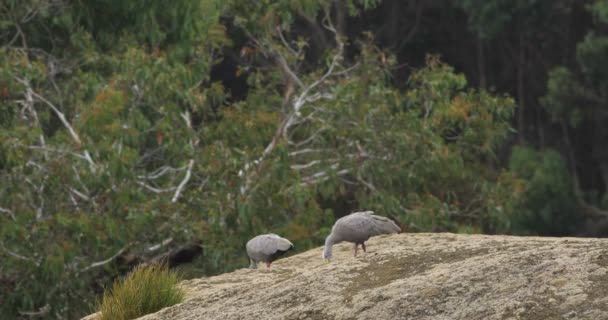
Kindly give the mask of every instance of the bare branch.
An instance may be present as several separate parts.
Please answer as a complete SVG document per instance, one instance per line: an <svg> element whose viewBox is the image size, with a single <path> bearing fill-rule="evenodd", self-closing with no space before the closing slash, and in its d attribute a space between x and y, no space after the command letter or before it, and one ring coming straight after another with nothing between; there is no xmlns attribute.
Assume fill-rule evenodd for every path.
<svg viewBox="0 0 608 320"><path fill-rule="evenodd" d="M16 27L17 32L15 36L11 41L8 46L12 45L12 44L17 38L17 37L21 38L22 46L25 48L27 48L27 42L25 34L22 29L19 23L20 22L15 21L14 23L15 29Z"/></svg>
<svg viewBox="0 0 608 320"><path fill-rule="evenodd" d="M314 82L303 90L303 91L296 100L294 104L294 109L293 114L299 113L301 108L305 103L308 96L310 92L326 80L331 75L341 59L342 59L343 47L339 46L338 53L335 54L329 67L325 74L319 79ZM294 118L291 116L290 120Z"/></svg>
<svg viewBox="0 0 608 320"><path fill-rule="evenodd" d="M315 132L309 137L303 141L299 142L295 142L289 141L289 129L308 120L314 120L311 113L308 118L302 119L301 113L303 106L321 99L336 99L333 94L317 89L330 77L338 74L341 75L347 73L348 71L335 72L343 59L344 44L329 19L329 13L326 12L325 22L325 27L334 33L337 45L337 51L333 56L330 64L325 72L315 81L308 85L304 85L293 71L288 65L284 57L278 52L273 52L256 39L252 37L249 37L264 51L264 55L268 57L275 57L278 65L287 78L298 84L301 90L293 102L286 100L291 102L291 109L281 121L278 126L275 134L262 153L256 160L244 164L243 169L239 170L238 176L244 178L244 183L240 189L242 195L246 193L250 190L250 186L254 173L249 172L253 166L259 166L270 153L275 149L281 138L287 137L287 142L297 148L314 141L320 133L330 128L325 126ZM294 54L294 50L289 46L280 29L276 29L280 38L284 45ZM288 93L292 85L288 84ZM313 175L310 179L318 179ZM299 168L296 163L294 168ZM286 96L291 98L291 94Z"/></svg>
<svg viewBox="0 0 608 320"><path fill-rule="evenodd" d="M322 21L322 25L328 30L330 31L337 36L339 36L339 34L333 24L331 20L330 14L330 10L325 9L325 15Z"/></svg>
<svg viewBox="0 0 608 320"><path fill-rule="evenodd" d="M360 62L356 62L355 64L341 71L334 72L332 76L336 76L347 75L360 66Z"/></svg>
<svg viewBox="0 0 608 320"><path fill-rule="evenodd" d="M47 303L36 311L18 311L18 312L21 316L25 316L33 318L44 318L50 311L51 310L51 306Z"/></svg>
<svg viewBox="0 0 608 320"><path fill-rule="evenodd" d="M50 107L60 120L69 133L72 138L78 145L82 145L82 142L79 136L64 115L55 105L45 98L37 93L32 89L30 84L28 80L24 79L14 76L14 79L26 87L25 97L27 102L31 104L32 102L31 96L36 98L44 103ZM94 172L96 168L96 166L92 158L87 150L84 150L83 155L81 158L86 160L90 166L90 170ZM34 110L33 105L28 106L32 111L37 121L37 115ZM42 143L44 148L44 140L42 137Z"/></svg>
<svg viewBox="0 0 608 320"><path fill-rule="evenodd" d="M328 173L325 171L321 171L316 173L315 173L309 176L303 178L304 180L309 179L314 179L323 176L324 176ZM333 170L337 169L339 166L339 164L335 163L330 166L330 169Z"/></svg>
<svg viewBox="0 0 608 320"><path fill-rule="evenodd" d="M82 273L94 268L102 266L111 262L121 255L130 247L135 243L131 242L122 248L112 256L109 258L101 261L95 262L84 268L79 271L78 273Z"/></svg>
<svg viewBox="0 0 608 320"><path fill-rule="evenodd" d="M95 172L96 168L96 166L91 157L88 151L89 150L84 150L83 155L84 155L83 158L84 159L89 163L90 169L93 172Z"/></svg>
<svg viewBox="0 0 608 320"><path fill-rule="evenodd" d="M338 52L335 54L329 67L325 74L319 79L314 82L303 90L294 103L294 109L292 113L289 117L286 123L285 127L289 128L293 123L300 112L301 109L309 97L309 93L314 89L325 81L329 77L333 74L334 70L342 59L343 49L343 43L337 40L338 44Z"/></svg>
<svg viewBox="0 0 608 320"><path fill-rule="evenodd" d="M293 157L294 156L300 155L303 154L320 152L327 151L327 149L320 149L304 148L306 149L297 150L289 153L288 155Z"/></svg>
<svg viewBox="0 0 608 320"><path fill-rule="evenodd" d="M287 78L288 78L294 82L300 87L304 87L302 82L288 65L287 61L278 51L274 51L270 49L261 41L252 36L249 32L246 32L250 40L253 41L260 50L265 57L274 59L276 63ZM282 34L279 34L283 40ZM287 44L287 48L291 49ZM279 26L277 29L280 32Z"/></svg>
<svg viewBox="0 0 608 320"><path fill-rule="evenodd" d="M32 145L30 146L24 146L27 148L33 150L38 150L43 151L45 155L46 155L48 151L63 154L68 154L80 159L87 161L89 164L90 170L95 173L96 166L87 150L85 150L83 154L79 154L71 151L59 149L52 148L43 146L38 146Z"/></svg>
<svg viewBox="0 0 608 320"><path fill-rule="evenodd" d="M177 188L177 189L171 201L174 203L178 200L185 186L188 182L190 180L192 168L194 163L194 159L190 159L187 168L186 174L185 174L184 178Z"/></svg>
<svg viewBox="0 0 608 320"><path fill-rule="evenodd" d="M356 185L357 183L355 182L340 176L339 178L340 180L341 181L346 184L352 185Z"/></svg>
<svg viewBox="0 0 608 320"><path fill-rule="evenodd" d="M299 52L296 51L292 48L291 47L285 38L282 32L282 30L280 26L277 26L276 29L280 39L283 44L293 55L297 57L299 56Z"/></svg>
<svg viewBox="0 0 608 320"><path fill-rule="evenodd" d="M138 178L141 179L154 180L159 178L169 172L174 172L186 170L187 166L184 166L179 168L175 168L168 166L163 166L152 172L146 175L139 175Z"/></svg>
<svg viewBox="0 0 608 320"><path fill-rule="evenodd" d="M313 166L321 163L323 161L319 160L314 160L306 164L298 164L290 165L290 168L296 170L300 170L312 167Z"/></svg>
<svg viewBox="0 0 608 320"><path fill-rule="evenodd" d="M71 201L74 207L79 208L78 202L77 202L76 198L75 198L73 193L69 193L69 198Z"/></svg>
<svg viewBox="0 0 608 320"><path fill-rule="evenodd" d="M0 212L5 213L6 213L10 216L13 221L16 221L16 218L12 210L1 207L0 208Z"/></svg>
<svg viewBox="0 0 608 320"><path fill-rule="evenodd" d="M280 53L276 53L276 61L279 66L288 77L292 80L300 87L304 87L304 85L302 82L291 69L288 65L286 60Z"/></svg>
<svg viewBox="0 0 608 320"><path fill-rule="evenodd" d="M74 173L74 175L76 179L80 184L82 188L83 188L86 193L90 193L89 189L87 187L83 182L80 176L80 174L75 166L72 166L72 169Z"/></svg>
<svg viewBox="0 0 608 320"><path fill-rule="evenodd" d="M148 251L155 251L161 248L166 246L172 242L173 242L173 238L170 237L170 238L165 239L160 243L154 245L147 248L145 249Z"/></svg>
<svg viewBox="0 0 608 320"><path fill-rule="evenodd" d="M315 93L315 94L305 98L306 102L315 102L321 99L333 100L336 97L332 94L328 93Z"/></svg>
<svg viewBox="0 0 608 320"><path fill-rule="evenodd" d="M184 120L186 124L187 128L193 131L192 123L192 119L191 115L189 111L184 111L186 112L180 113L180 115ZM191 138L189 141L190 146L195 147L199 145L200 139L199 140L198 138L193 141Z"/></svg>
<svg viewBox="0 0 608 320"><path fill-rule="evenodd" d="M27 13L20 19L20 22L24 24L27 23L33 19L38 13L41 9L46 8L44 9L51 7L51 4L45 5L47 6L42 5L38 7L34 8L29 8Z"/></svg>
<svg viewBox="0 0 608 320"><path fill-rule="evenodd" d="M10 250L3 245L5 244L0 242L0 248L5 251L5 252L11 256L20 260L29 261L36 265L37 267L40 266L40 262L35 260L32 258L21 255Z"/></svg>
<svg viewBox="0 0 608 320"><path fill-rule="evenodd" d="M26 203L32 207L32 208L36 210L36 219L40 221L43 217L43 210L45 203L44 193L45 185L44 181L39 183L38 180L35 184L29 177L24 177L24 181L32 187L32 189L36 191L34 194L38 197L39 201L39 205L36 207L33 201L29 201Z"/></svg>
<svg viewBox="0 0 608 320"><path fill-rule="evenodd" d="M28 146L22 146L32 150L37 150L45 152L51 152L63 154L67 154L71 155L80 159L86 160L84 156L67 150L57 149L49 147L41 146L32 145Z"/></svg>
<svg viewBox="0 0 608 320"><path fill-rule="evenodd" d="M33 96L31 91L26 91L24 95L25 97L25 101L17 101L17 103L23 106L21 113L22 117L25 117L24 110L27 109L30 113L34 119L35 125L41 128L41 126L38 115L34 107L34 103ZM46 147L46 142L43 134L39 135L40 144L42 147ZM48 160L48 153L44 151L44 158Z"/></svg>
<svg viewBox="0 0 608 320"><path fill-rule="evenodd" d="M302 181L299 186L306 186L320 183L325 181L329 179L330 177L327 171L321 171L306 177L302 178L303 183ZM335 172L336 176L341 176L349 173L351 169L343 169ZM331 167L333 169L337 168L337 164Z"/></svg>
<svg viewBox="0 0 608 320"><path fill-rule="evenodd" d="M141 186L142 186L150 191L154 192L155 193L162 193L171 192L177 189L174 187L164 189L156 188L145 183L141 181L137 181L136 183Z"/></svg>
<svg viewBox="0 0 608 320"><path fill-rule="evenodd" d="M192 128L191 117L189 112L188 111L184 111L186 112L180 113L181 118L182 117L186 123L187 127L191 129Z"/></svg>
<svg viewBox="0 0 608 320"><path fill-rule="evenodd" d="M27 86L27 91L31 93L35 97L46 104L52 109L69 132L73 139L81 146L82 142L80 138L62 112L53 104L45 98L32 90L27 81L23 80L22 83Z"/></svg>
<svg viewBox="0 0 608 320"><path fill-rule="evenodd" d="M91 200L89 196L79 191L74 188L70 187L69 190L73 193L75 194L80 198L84 200L89 201Z"/></svg>
<svg viewBox="0 0 608 320"><path fill-rule="evenodd" d="M46 146L46 142L43 134L40 134L39 137L40 143L42 147L45 147ZM48 160L48 154L46 152L42 155L44 155L45 160Z"/></svg>
<svg viewBox="0 0 608 320"><path fill-rule="evenodd" d="M297 147L300 147L313 141L324 131L325 131L331 128L328 126L323 126L306 139L300 142L293 142L289 141L288 143Z"/></svg>
<svg viewBox="0 0 608 320"><path fill-rule="evenodd" d="M375 192L377 191L376 187L374 185L360 177L360 174L358 174L357 178L357 182L358 181L368 188L370 191Z"/></svg>
<svg viewBox="0 0 608 320"><path fill-rule="evenodd" d="M20 36L21 34L18 30L13 37L6 45L2 46L3 47L12 47L13 45Z"/></svg>
<svg viewBox="0 0 608 320"><path fill-rule="evenodd" d="M46 168L41 165L35 161L31 160L28 160L25 164L26 167L33 167L41 171L47 171Z"/></svg>

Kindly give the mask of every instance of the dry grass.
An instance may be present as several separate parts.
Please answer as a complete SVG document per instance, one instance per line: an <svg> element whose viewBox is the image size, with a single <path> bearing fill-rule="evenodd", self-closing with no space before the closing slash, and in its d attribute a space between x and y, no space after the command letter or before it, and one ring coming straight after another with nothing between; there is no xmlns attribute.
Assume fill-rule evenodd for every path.
<svg viewBox="0 0 608 320"><path fill-rule="evenodd" d="M124 320L133 319L151 313L155 312L161 309L182 302L185 294L177 285L180 280L180 276L176 273L168 270L167 266L151 266L146 268L139 267L123 279L116 281L109 292L105 292L101 303L99 307L101 314L100 320Z"/></svg>

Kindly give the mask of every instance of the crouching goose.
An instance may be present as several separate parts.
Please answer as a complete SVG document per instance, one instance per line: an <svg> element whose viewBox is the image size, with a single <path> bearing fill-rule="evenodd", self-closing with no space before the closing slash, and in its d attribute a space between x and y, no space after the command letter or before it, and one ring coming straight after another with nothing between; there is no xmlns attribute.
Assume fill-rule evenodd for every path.
<svg viewBox="0 0 608 320"><path fill-rule="evenodd" d="M270 268L272 262L288 251L294 248L294 246L290 241L275 234L266 234L262 235L259 235L248 241L246 245L246 250L250 260L250 269L257 269L257 262L265 262L268 268Z"/></svg>
<svg viewBox="0 0 608 320"><path fill-rule="evenodd" d="M352 213L337 220L333 226L330 234L326 239L323 254L323 258L328 262L332 257L332 245L345 241L354 243L354 256L357 256L358 245L361 245L364 252L366 252L365 242L372 236L383 234L399 233L401 229L395 222L388 218L381 216L375 215L373 211L365 211Z"/></svg>

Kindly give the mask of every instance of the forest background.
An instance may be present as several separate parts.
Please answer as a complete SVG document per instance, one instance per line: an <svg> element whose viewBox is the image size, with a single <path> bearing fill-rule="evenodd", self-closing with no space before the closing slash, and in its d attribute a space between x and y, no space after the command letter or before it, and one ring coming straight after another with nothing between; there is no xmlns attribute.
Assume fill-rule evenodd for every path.
<svg viewBox="0 0 608 320"><path fill-rule="evenodd" d="M397 220L408 231L564 236L608 236L608 0L257 0L96 1L92 0L3 0L0 5L0 314L4 317L76 318L88 314L104 287L139 263L149 263L170 256L175 264L193 260L185 269L189 276L213 275L248 265L243 244L255 234L274 232L292 239L298 252L321 245L335 219L356 210L371 210Z"/></svg>

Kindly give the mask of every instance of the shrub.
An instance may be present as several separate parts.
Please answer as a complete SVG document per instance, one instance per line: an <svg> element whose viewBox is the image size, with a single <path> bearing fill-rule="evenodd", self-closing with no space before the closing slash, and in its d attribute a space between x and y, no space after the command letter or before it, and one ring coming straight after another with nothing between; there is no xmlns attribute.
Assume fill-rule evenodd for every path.
<svg viewBox="0 0 608 320"><path fill-rule="evenodd" d="M167 266L159 265L147 267L139 267L123 279L115 281L110 292L105 292L100 307L101 315L100 320L122 320L133 319L151 313L155 312L165 307L171 306L183 301L185 293L177 285L180 280L180 276L176 273L168 270Z"/></svg>
<svg viewBox="0 0 608 320"><path fill-rule="evenodd" d="M575 226L580 219L578 215L577 203L572 190L574 182L568 172L566 161L554 150L536 151L529 148L515 147L510 158L510 170L519 178L523 179L526 184L525 194L515 208L515 214L512 219L513 231L520 234L533 234L553 236L563 236L573 232Z"/></svg>

